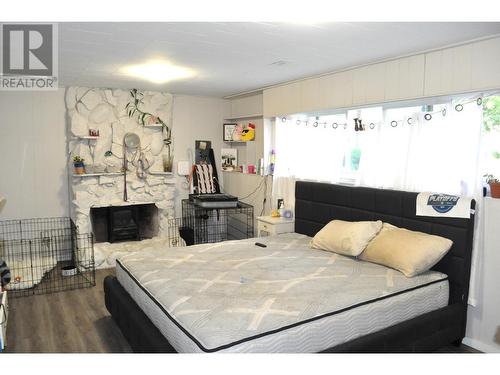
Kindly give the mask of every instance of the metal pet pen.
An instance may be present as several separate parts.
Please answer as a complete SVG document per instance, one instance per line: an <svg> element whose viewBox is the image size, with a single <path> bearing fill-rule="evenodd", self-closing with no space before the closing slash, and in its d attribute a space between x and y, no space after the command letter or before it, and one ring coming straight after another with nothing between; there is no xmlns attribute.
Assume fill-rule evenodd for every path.
<svg viewBox="0 0 500 375"><path fill-rule="evenodd" d="M79 234L77 228L69 217L57 217L55 218L42 218L0 221L0 258L4 259L11 272L11 281L6 287L10 297L24 296L49 293L73 289L95 286L95 270L92 234Z"/></svg>

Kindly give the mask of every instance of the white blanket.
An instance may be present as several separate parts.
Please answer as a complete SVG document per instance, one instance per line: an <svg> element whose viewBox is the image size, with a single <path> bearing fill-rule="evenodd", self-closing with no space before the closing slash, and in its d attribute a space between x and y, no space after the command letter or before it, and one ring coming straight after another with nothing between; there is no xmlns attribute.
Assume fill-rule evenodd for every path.
<svg viewBox="0 0 500 375"><path fill-rule="evenodd" d="M33 256L30 261L24 260L7 259L7 263L11 271L11 281L6 288L8 290L20 290L32 288L40 283L45 275L49 272L56 266L57 262L55 258L51 256Z"/></svg>
<svg viewBox="0 0 500 375"><path fill-rule="evenodd" d="M416 215L419 216L442 217L466 218L470 218L471 210L470 206L472 198L443 194L426 192L418 193L416 204Z"/></svg>

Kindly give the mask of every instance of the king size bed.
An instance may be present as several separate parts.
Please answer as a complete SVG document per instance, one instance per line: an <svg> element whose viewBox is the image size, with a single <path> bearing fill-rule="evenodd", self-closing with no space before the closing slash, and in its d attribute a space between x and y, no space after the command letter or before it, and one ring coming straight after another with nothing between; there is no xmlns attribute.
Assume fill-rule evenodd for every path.
<svg viewBox="0 0 500 375"><path fill-rule="evenodd" d="M256 239L175 248L150 250L125 256L117 260L116 277L108 276L104 282L106 306L134 350L141 352L429 352L448 344L461 342L465 329L474 221L472 214L470 219L420 217L415 215L417 193L297 181L295 233L259 238L267 247L255 246ZM391 268L350 257L310 248L309 241L326 224L335 219L349 221L366 221L379 220L401 227L447 238L453 241L451 249L431 270L410 278Z"/></svg>

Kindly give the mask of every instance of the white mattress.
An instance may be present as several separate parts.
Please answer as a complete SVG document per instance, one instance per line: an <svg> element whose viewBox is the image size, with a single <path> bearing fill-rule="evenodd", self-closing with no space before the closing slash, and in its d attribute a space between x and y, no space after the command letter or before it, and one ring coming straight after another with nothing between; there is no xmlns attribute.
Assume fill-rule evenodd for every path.
<svg viewBox="0 0 500 375"><path fill-rule="evenodd" d="M120 283L178 352L318 352L448 305L448 278L442 273L430 271L413 278L407 278L397 271L378 265L322 251L309 248L309 237L293 233L257 239L267 244L267 248L256 247L254 239L176 248L154 249L126 255L117 260L117 277Z"/></svg>

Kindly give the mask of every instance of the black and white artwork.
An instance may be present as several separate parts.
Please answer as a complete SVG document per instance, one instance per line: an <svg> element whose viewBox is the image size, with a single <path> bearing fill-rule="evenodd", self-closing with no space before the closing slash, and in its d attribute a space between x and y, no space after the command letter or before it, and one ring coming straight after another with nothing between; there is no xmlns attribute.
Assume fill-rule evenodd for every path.
<svg viewBox="0 0 500 375"><path fill-rule="evenodd" d="M237 149L227 148L222 148L221 151L222 166L222 170L227 171L233 171L237 170Z"/></svg>

